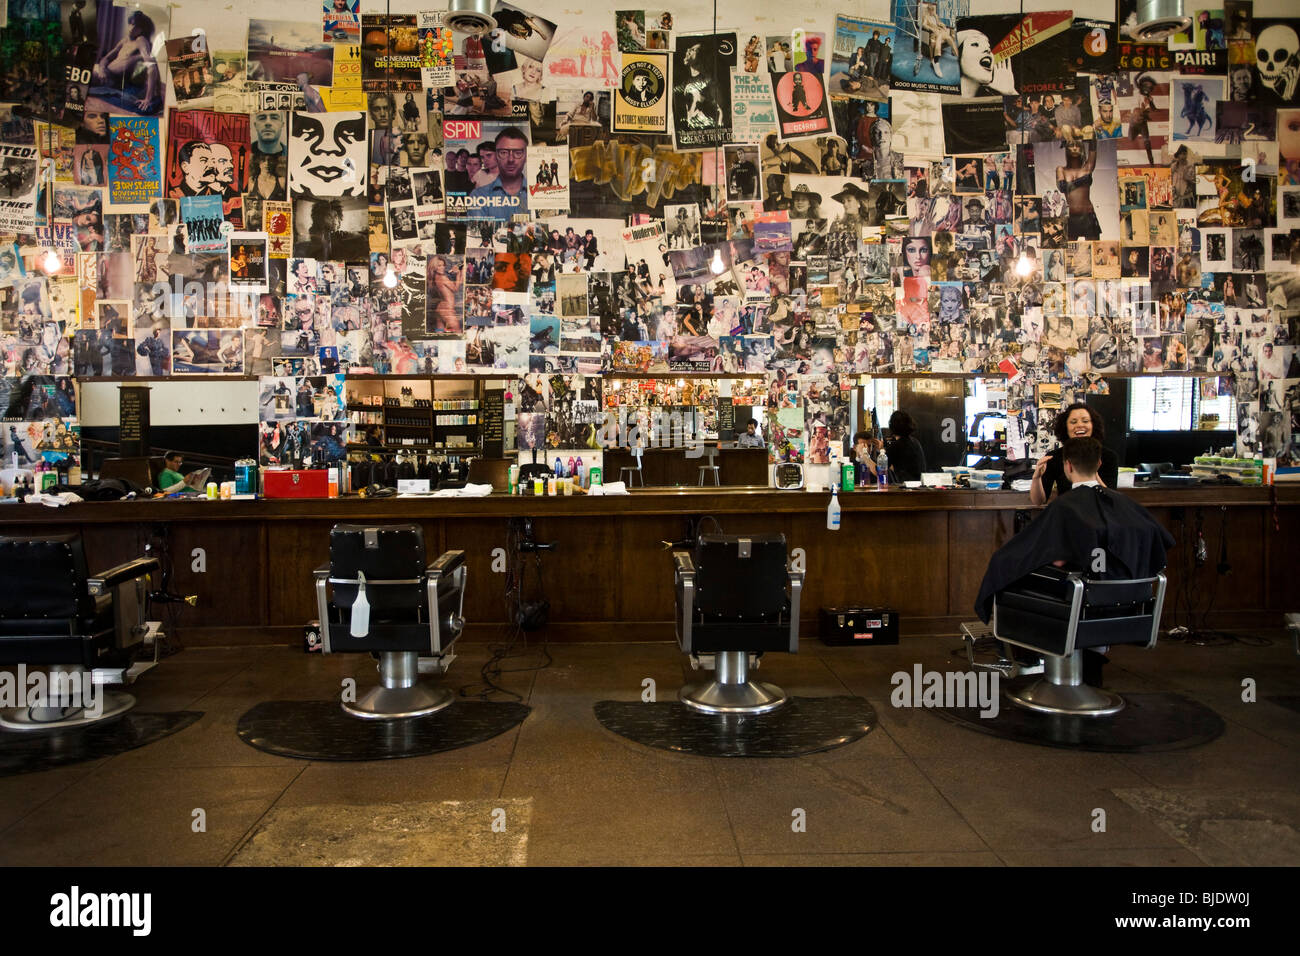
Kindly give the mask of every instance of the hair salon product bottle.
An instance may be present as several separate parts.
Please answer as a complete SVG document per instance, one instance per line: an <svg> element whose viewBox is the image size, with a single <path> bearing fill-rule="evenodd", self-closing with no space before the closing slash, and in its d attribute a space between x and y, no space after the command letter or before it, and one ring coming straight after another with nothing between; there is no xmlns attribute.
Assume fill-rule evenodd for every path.
<svg viewBox="0 0 1300 956"><path fill-rule="evenodd" d="M555 477L562 477L565 475L563 462L558 456L555 460L554 473Z"/></svg>
<svg viewBox="0 0 1300 956"><path fill-rule="evenodd" d="M576 473L576 465L575 460L571 455L566 462L566 468L565 477L573 477Z"/></svg>
<svg viewBox="0 0 1300 956"><path fill-rule="evenodd" d="M889 483L889 460L886 452L882 446L876 460L877 476L877 489L884 490Z"/></svg>
<svg viewBox="0 0 1300 956"><path fill-rule="evenodd" d="M831 485L831 497L827 511L827 526L828 530L839 531L841 522L841 507L838 498L838 488L833 482Z"/></svg>
<svg viewBox="0 0 1300 956"><path fill-rule="evenodd" d="M574 476L576 479L579 487L585 487L584 480L584 465L581 457L580 456L575 459L574 472Z"/></svg>

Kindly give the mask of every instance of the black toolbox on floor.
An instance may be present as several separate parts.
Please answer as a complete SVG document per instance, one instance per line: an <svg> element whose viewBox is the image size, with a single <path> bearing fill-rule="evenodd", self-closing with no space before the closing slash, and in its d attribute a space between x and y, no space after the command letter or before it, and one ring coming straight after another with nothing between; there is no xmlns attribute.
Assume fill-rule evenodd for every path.
<svg viewBox="0 0 1300 956"><path fill-rule="evenodd" d="M899 644L899 615L894 609L874 607L851 606L822 608L820 612L820 637L824 644L835 646Z"/></svg>

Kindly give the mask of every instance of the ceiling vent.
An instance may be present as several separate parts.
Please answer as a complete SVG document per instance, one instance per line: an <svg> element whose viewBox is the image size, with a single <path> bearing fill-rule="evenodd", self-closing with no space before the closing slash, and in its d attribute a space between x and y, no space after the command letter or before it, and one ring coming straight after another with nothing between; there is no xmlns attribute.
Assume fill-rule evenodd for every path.
<svg viewBox="0 0 1300 956"><path fill-rule="evenodd" d="M491 0L452 0L444 23L456 32L481 35L497 28L497 24L491 13Z"/></svg>
<svg viewBox="0 0 1300 956"><path fill-rule="evenodd" d="M1134 39L1140 42L1156 42L1164 40L1175 34L1189 30L1193 24L1191 18L1183 13L1183 0L1138 0L1136 5L1137 25L1133 32Z"/></svg>

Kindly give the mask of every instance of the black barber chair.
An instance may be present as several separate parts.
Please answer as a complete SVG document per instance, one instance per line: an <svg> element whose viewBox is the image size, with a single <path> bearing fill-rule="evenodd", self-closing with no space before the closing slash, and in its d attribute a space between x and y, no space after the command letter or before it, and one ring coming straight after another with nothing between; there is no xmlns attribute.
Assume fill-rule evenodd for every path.
<svg viewBox="0 0 1300 956"><path fill-rule="evenodd" d="M682 650L691 655L693 667L700 666L702 655L714 655L715 680L682 688L678 697L689 709L710 714L760 715L781 707L788 699L780 687L748 679L751 652L756 660L766 651L797 653L802 572L786 570L786 540L780 533L748 536L700 536L693 552L674 551L678 641Z"/></svg>
<svg viewBox="0 0 1300 956"><path fill-rule="evenodd" d="M93 576L88 571L81 537L70 534L42 538L0 537L0 665L34 666L49 672L42 699L0 710L0 728L11 731L32 731L79 727L118 717L136 705L132 695L102 690L104 684L129 682L136 675L130 670L131 658L150 630L145 618L147 581L160 564L153 558L136 559ZM26 693L34 687L30 677L19 690Z"/></svg>
<svg viewBox="0 0 1300 956"><path fill-rule="evenodd" d="M1126 580L1092 579L1049 565L1031 573L995 596L991 627L995 639L1043 655L1043 678L1026 686L1006 689L1007 698L1023 708L1052 715L1107 716L1116 714L1126 706L1122 696L1083 684L1082 677L1082 652L1086 649L1127 643L1151 648L1156 644L1166 585L1164 572L1150 578ZM995 665L977 664L973 657L974 629L965 627L968 651L974 669L997 670L1005 676L1015 676L1019 669L1013 661L1002 661Z"/></svg>
<svg viewBox="0 0 1300 956"><path fill-rule="evenodd" d="M420 684L420 672L444 673L455 657L450 649L463 630L463 603L467 572L464 551L448 551L426 567L424 539L419 525L380 526L336 525L330 535L331 562L314 570L323 652L373 652L379 656L380 685L354 702L343 702L343 709L355 717L386 720L427 715L447 707L455 699L450 691Z"/></svg>

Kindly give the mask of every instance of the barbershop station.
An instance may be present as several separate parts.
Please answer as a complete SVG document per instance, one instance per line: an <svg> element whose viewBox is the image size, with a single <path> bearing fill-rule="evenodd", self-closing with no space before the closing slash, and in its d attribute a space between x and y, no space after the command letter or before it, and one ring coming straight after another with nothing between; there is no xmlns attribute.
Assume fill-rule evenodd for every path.
<svg viewBox="0 0 1300 956"><path fill-rule="evenodd" d="M673 9L602 9L554 0L286 0L279 4L81 0L0 0L0 866L69 868L240 867L919 867L949 875L957 925L975 867L1021 867L1030 898L989 887L976 909L1058 931L1031 868L1138 867L1149 877L1098 899L1099 917L1250 921L1232 873L1300 865L1300 14L1293 0L1110 0L1071 9L1049 0L707 0ZM52 891L52 925L100 926L90 871ZM1175 867L1238 869L1174 882L1157 871ZM869 892L888 905L892 877Z"/></svg>

